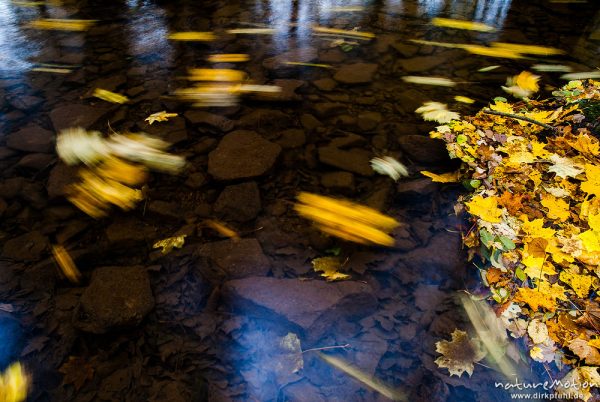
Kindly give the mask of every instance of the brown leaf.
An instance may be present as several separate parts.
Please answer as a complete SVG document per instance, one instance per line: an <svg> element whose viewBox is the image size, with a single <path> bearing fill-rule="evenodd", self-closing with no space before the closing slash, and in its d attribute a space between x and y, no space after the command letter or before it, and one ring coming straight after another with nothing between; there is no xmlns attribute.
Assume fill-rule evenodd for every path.
<svg viewBox="0 0 600 402"><path fill-rule="evenodd" d="M474 363L478 362L484 358L486 354L481 348L477 340L470 339L467 333L456 328L452 334L452 340L448 341L444 340L436 342L436 352L443 354L434 361L441 368L448 368L450 375L456 375L460 377L466 371L471 377L474 367Z"/></svg>
<svg viewBox="0 0 600 402"><path fill-rule="evenodd" d="M81 357L70 356L68 361L61 366L59 370L64 375L63 380L63 384L66 385L70 384L74 385L76 392L84 385L87 380L91 380L94 375L94 370L91 364L89 363Z"/></svg>

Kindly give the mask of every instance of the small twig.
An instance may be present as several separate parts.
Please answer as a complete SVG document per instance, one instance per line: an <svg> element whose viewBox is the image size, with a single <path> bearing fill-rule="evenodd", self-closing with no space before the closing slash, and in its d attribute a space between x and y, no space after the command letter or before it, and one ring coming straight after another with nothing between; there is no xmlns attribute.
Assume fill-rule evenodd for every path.
<svg viewBox="0 0 600 402"><path fill-rule="evenodd" d="M556 128L550 125L538 121L525 116L508 113L492 110L488 108L484 108L482 111L487 114L499 115L500 116L508 117L529 122L530 123L538 125L550 130L554 131L558 130Z"/></svg>
<svg viewBox="0 0 600 402"><path fill-rule="evenodd" d="M301 351L304 353L311 351L318 351L331 349L335 349L340 348L345 349L351 346L349 345L351 344L344 344L346 345L330 346L317 348L313 348Z"/></svg>

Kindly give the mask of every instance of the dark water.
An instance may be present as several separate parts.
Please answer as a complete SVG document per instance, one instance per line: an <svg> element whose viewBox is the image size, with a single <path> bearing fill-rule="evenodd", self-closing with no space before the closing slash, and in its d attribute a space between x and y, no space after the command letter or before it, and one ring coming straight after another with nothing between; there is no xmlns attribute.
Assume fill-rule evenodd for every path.
<svg viewBox="0 0 600 402"><path fill-rule="evenodd" d="M418 170L448 171L453 167L434 146L405 136L426 134L435 124L423 123L413 111L426 100L441 101L463 114L474 113L495 96L501 96L505 78L538 63L570 65L574 71L589 71L598 67L600 16L598 3L556 4L545 1L292 1L218 2L86 1L32 6L0 0L0 243L36 232L30 257L1 259L0 302L11 304L24 329L23 350L5 352L25 362L33 377L32 400L81 401L101 400L138 401L383 401L388 399L325 364L310 352L304 354L304 370L292 374L274 346L289 332L297 333L304 349L350 344L334 353L407 395L409 400L450 401L506 401L509 395L494 388L494 381L504 381L497 373L477 365L473 377L451 378L435 365L435 342L448 336L455 327L466 328L464 318L449 297L456 290L475 285L475 274L460 250L461 221L451 213L457 189L427 185L419 177ZM171 151L186 156L191 166L183 176L154 175L149 183L149 199L134 211L95 221L72 208L60 194L61 168L50 143L25 152L8 147L6 137L32 124L49 131L85 121L90 128L140 131L145 117L163 109L181 114L180 124L165 123L152 131L176 143ZM72 286L57 275L46 244L62 241L69 245L88 284L92 271L107 265L147 267L157 306L138 327L99 336L76 331L73 314L85 287ZM253 131L284 148L277 164L265 176L253 179L260 191L260 209L248 220L227 219L214 205L227 184L207 176L207 153L233 128ZM395 251L358 247L324 237L295 215L290 205L297 190L347 197L380 209L404 223L395 234L399 244ZM254 83L282 85L285 94L278 102L245 97L238 106L208 110L225 118L228 129L189 118L190 106L174 99L172 92L185 86L187 68L209 66L207 56L222 53L248 53L249 63L216 66L243 69ZM410 168L412 176L396 185L388 178L321 161L318 150L341 137L354 152L395 156ZM511 60L471 55L460 49L415 45L410 39L460 43L486 44L494 41L551 46L567 52L564 56ZM347 258L355 289L309 287L296 288L299 278L317 278L310 270L310 260L338 246ZM208 252L203 247L223 239L200 225L204 217L230 220L246 239L257 239L261 252L251 246L247 256L228 249ZM41 18L93 19L98 21L88 32L37 31L23 27L29 21ZM58 369L71 355L83 358L95 371L79 390L64 384ZM340 48L330 37L316 36L309 26L314 25L375 33L377 38ZM316 55L308 61L333 67L271 67L267 59L303 47ZM497 32L485 33L436 28L427 22L436 16L482 22L498 28ZM331 79L340 68L357 62L376 66L376 72L356 86ZM163 258L149 247L154 241L180 232L189 234L186 248ZM462 82L454 88L416 86L402 82L403 75L435 75ZM171 42L166 35L180 31L217 31L220 39L204 44ZM132 102L115 106L90 96L96 86L128 95ZM249 260L251 275L221 271L227 257ZM274 35L229 35L225 29L275 27ZM335 308L322 302L325 293L352 296ZM547 90L562 84L557 73L540 73ZM468 96L478 101L471 106L454 102L454 95ZM33 71L48 66L73 70L67 74ZM324 175L335 173L344 184L325 185ZM362 12L335 11L335 7L364 6ZM253 275L273 277L274 282L253 281ZM495 71L478 73L478 68L499 64ZM69 109L75 105L86 105L92 109Z"/></svg>

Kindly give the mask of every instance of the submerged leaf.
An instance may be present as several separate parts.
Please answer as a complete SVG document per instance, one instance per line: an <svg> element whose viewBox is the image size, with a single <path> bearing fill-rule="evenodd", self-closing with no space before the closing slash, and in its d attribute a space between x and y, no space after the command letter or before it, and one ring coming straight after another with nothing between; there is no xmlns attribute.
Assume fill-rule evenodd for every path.
<svg viewBox="0 0 600 402"><path fill-rule="evenodd" d="M312 260L313 269L317 272L322 272L321 276L326 278L328 281L332 281L348 279L351 276L338 271L342 268L342 261L337 257L320 257Z"/></svg>
<svg viewBox="0 0 600 402"><path fill-rule="evenodd" d="M181 236L176 236L157 241L153 244L153 248L162 248L161 253L166 254L170 252L174 248L182 248L185 242L185 237L188 235L179 235Z"/></svg>
<svg viewBox="0 0 600 402"><path fill-rule="evenodd" d="M433 182L450 183L458 182L459 180L459 171L444 173L439 175L428 171L421 171L420 173L432 179Z"/></svg>
<svg viewBox="0 0 600 402"><path fill-rule="evenodd" d="M465 372L471 376L474 369L474 365L485 357L486 353L482 350L478 340L469 338L468 334L464 331L456 329L451 335L452 337L451 341L444 340L436 342L436 352L443 354L434 361L441 368L448 368L450 376L455 375L459 377Z"/></svg>
<svg viewBox="0 0 600 402"><path fill-rule="evenodd" d="M147 121L149 125L151 125L155 122L162 122L167 121L170 119L169 118L178 116L178 114L176 113L167 113L166 111L162 111L160 112L154 113L149 116L144 120Z"/></svg>

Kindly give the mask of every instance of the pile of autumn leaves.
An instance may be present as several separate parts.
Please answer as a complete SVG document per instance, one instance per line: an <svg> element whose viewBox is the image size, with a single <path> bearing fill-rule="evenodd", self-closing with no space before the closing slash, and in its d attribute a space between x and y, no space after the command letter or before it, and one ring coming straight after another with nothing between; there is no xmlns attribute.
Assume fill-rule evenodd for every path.
<svg viewBox="0 0 600 402"><path fill-rule="evenodd" d="M554 362L561 369L565 363L574 367L563 380L577 383L600 384L597 368L600 364L600 299L597 295L600 270L600 143L590 130L597 117L591 106L600 104L600 81L571 81L553 94L553 98L543 101L524 100L514 105L498 97L489 109L504 115L495 115L484 109L475 116L449 122L431 133L431 137L444 139L451 156L464 161L459 177L473 192L461 199L457 209L466 208L475 223L463 238L491 296L496 303L496 314L514 338L526 337L532 360L545 363ZM550 128L507 115L527 118L555 127ZM591 397L590 387L582 387L585 401Z"/></svg>

